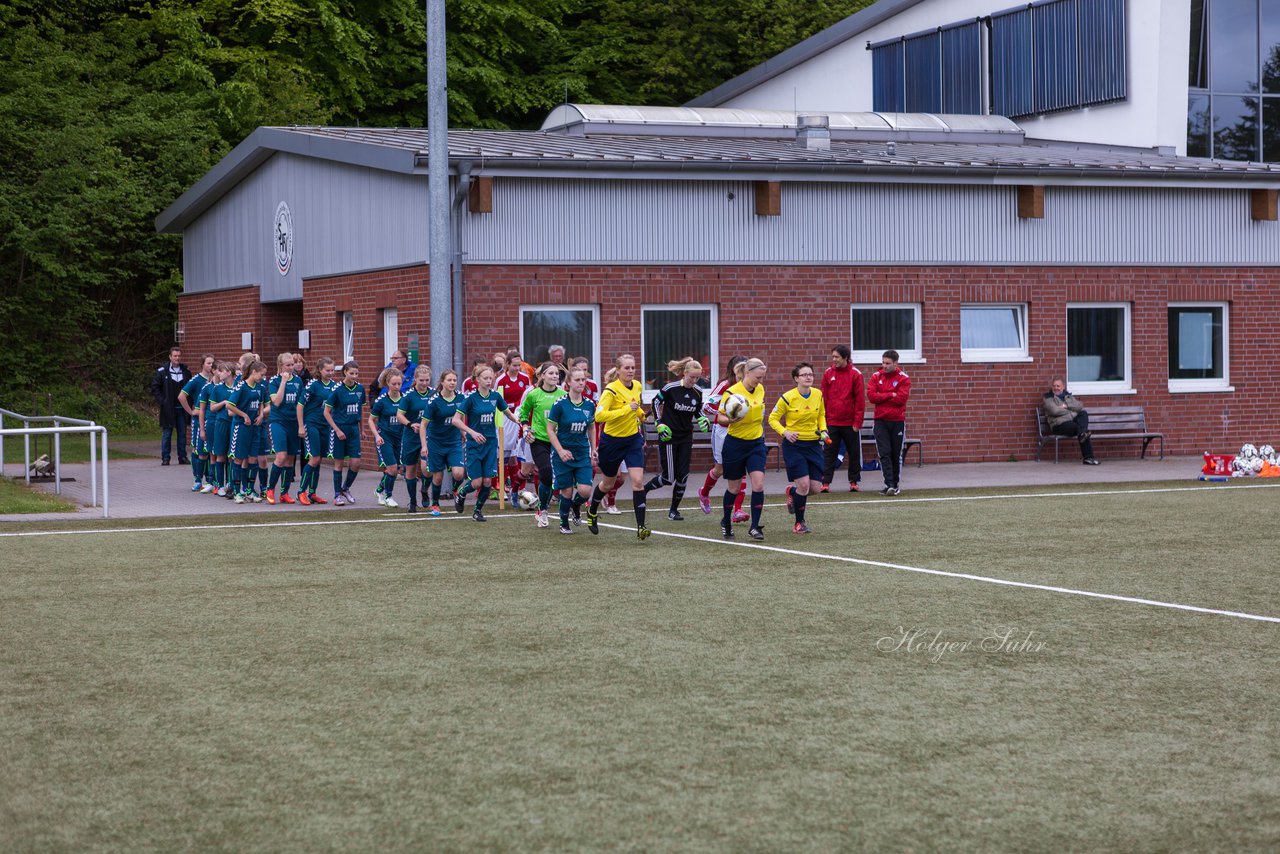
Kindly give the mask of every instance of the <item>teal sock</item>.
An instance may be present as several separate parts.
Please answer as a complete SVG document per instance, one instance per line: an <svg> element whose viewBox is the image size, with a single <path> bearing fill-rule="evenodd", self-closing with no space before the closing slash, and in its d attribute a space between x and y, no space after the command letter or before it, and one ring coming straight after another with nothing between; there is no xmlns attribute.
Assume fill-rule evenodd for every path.
<svg viewBox="0 0 1280 854"><path fill-rule="evenodd" d="M341 469L335 468L333 472L333 476L334 492L336 496L344 490L342 489L343 483L343 473Z"/></svg>
<svg viewBox="0 0 1280 854"><path fill-rule="evenodd" d="M569 518L571 499L562 495L559 497L559 512L560 522L562 527L567 527L569 523Z"/></svg>
<svg viewBox="0 0 1280 854"><path fill-rule="evenodd" d="M281 476L282 470L278 465L273 462L271 465L270 470L269 484L268 488L274 490L279 482Z"/></svg>
<svg viewBox="0 0 1280 854"><path fill-rule="evenodd" d="M358 471L348 469L346 475L343 491L349 491L355 480L358 474Z"/></svg>

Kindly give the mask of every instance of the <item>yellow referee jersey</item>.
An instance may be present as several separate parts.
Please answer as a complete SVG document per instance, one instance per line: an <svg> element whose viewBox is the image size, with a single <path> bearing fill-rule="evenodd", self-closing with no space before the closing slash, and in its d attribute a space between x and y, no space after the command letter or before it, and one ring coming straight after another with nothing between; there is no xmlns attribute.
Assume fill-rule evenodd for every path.
<svg viewBox="0 0 1280 854"><path fill-rule="evenodd" d="M763 437L764 406L765 390L762 383L756 385L754 391L748 392L740 381L726 389L725 396L738 393L748 401L749 407L747 414L740 420L729 425L728 430L728 435L743 440L755 440Z"/></svg>
<svg viewBox="0 0 1280 854"><path fill-rule="evenodd" d="M642 388L641 382L633 381L630 387L623 384L621 380L615 380L607 385L601 394L595 414L595 420L604 425L604 434L612 437L623 438L633 436L640 432L640 425L645 417L645 412L641 407L631 411L630 403L642 404Z"/></svg>
<svg viewBox="0 0 1280 854"><path fill-rule="evenodd" d="M818 439L820 433L826 430L825 407L821 391L816 388L811 388L807 397L802 395L798 388L793 388L781 396L770 414L769 421L770 427L780 435L789 430L798 433L798 441L813 441Z"/></svg>

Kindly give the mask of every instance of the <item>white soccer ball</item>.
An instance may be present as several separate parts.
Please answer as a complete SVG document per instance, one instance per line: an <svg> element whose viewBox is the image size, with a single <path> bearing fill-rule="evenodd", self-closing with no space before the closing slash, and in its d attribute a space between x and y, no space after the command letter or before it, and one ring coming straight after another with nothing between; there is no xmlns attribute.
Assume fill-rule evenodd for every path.
<svg viewBox="0 0 1280 854"><path fill-rule="evenodd" d="M723 398L720 404L719 410L731 422L735 422L740 420L749 412L750 405L746 398L739 394L730 394Z"/></svg>
<svg viewBox="0 0 1280 854"><path fill-rule="evenodd" d="M1258 453L1260 457L1269 460L1273 460L1276 454L1276 452L1273 446L1269 444L1265 444L1258 448Z"/></svg>
<svg viewBox="0 0 1280 854"><path fill-rule="evenodd" d="M1249 460L1251 474L1258 474L1262 470L1264 463L1264 458L1260 457L1255 457Z"/></svg>
<svg viewBox="0 0 1280 854"><path fill-rule="evenodd" d="M1246 443L1241 446L1239 453L1237 456L1246 460L1252 459L1258 455L1258 450L1252 443Z"/></svg>
<svg viewBox="0 0 1280 854"><path fill-rule="evenodd" d="M518 507L523 510L531 510L535 509L538 503L538 498L534 493L528 490L521 490L516 497L516 502Z"/></svg>

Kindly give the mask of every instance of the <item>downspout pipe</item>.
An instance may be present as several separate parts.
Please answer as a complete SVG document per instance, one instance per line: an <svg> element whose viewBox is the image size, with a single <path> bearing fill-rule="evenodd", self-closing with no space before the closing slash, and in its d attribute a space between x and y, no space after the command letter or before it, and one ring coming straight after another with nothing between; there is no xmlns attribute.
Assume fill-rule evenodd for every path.
<svg viewBox="0 0 1280 854"><path fill-rule="evenodd" d="M463 263L462 231L463 205L467 199L471 182L472 161L464 160L457 164L457 182L451 209L452 281L453 369L462 377L465 338L464 334Z"/></svg>

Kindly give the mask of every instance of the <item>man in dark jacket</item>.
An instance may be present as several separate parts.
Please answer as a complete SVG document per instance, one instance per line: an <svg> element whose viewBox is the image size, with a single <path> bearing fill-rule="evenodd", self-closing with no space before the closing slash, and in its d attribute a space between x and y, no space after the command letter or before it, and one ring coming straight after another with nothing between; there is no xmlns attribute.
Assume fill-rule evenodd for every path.
<svg viewBox="0 0 1280 854"><path fill-rule="evenodd" d="M850 363L851 349L840 343L831 349L831 366L823 374L820 387L825 407L830 443L824 447L824 467L821 492L828 491L838 464L841 447L848 465L849 491L857 492L861 474L861 431L865 410L864 375Z"/></svg>
<svg viewBox="0 0 1280 854"><path fill-rule="evenodd" d="M181 363L181 348L176 346L170 349L168 362L157 369L151 379L150 390L159 407L159 420L162 431L161 451L162 465L170 465L173 434L177 433L178 460L181 465L187 465L187 438L189 434L190 418L178 400L179 393L192 375L187 366Z"/></svg>
<svg viewBox="0 0 1280 854"><path fill-rule="evenodd" d="M1042 409L1052 432L1059 435L1076 438L1080 446L1083 464L1098 466L1099 462L1094 456L1088 424L1088 413L1078 399L1068 391L1064 379L1056 378L1052 381L1050 390L1043 394Z"/></svg>

